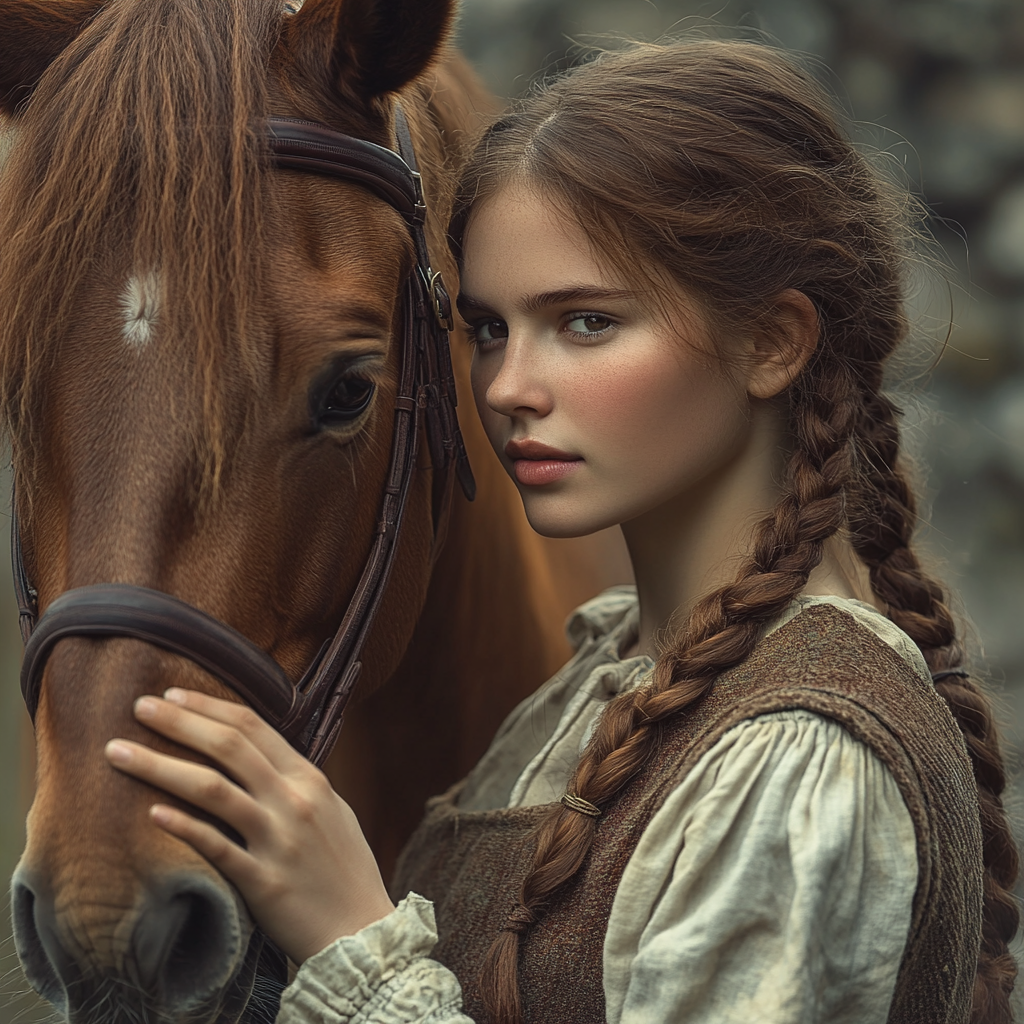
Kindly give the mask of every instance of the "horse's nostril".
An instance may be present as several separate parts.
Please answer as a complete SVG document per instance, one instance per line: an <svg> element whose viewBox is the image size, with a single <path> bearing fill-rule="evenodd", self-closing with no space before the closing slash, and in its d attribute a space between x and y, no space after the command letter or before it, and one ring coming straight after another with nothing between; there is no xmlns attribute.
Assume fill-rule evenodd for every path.
<svg viewBox="0 0 1024 1024"><path fill-rule="evenodd" d="M76 966L57 938L54 926L52 901L45 893L39 895L23 873L19 871L12 881L12 910L15 946L26 976L33 988L64 1014L67 1009L66 984L70 983L78 976Z"/></svg>
<svg viewBox="0 0 1024 1024"><path fill-rule="evenodd" d="M146 989L160 994L163 1007L181 1012L201 1003L228 982L237 967L241 941L241 925L236 905L229 894L200 878L183 876L162 885L148 898L132 932L132 950L140 981Z"/></svg>

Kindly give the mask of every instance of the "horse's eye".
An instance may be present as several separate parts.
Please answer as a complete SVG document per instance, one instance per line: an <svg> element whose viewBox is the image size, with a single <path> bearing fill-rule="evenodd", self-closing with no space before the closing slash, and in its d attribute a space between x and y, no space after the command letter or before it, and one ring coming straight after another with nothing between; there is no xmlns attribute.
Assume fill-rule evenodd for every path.
<svg viewBox="0 0 1024 1024"><path fill-rule="evenodd" d="M337 380L324 399L319 418L323 424L328 425L350 422L363 413L372 399L376 384L363 378L346 376Z"/></svg>

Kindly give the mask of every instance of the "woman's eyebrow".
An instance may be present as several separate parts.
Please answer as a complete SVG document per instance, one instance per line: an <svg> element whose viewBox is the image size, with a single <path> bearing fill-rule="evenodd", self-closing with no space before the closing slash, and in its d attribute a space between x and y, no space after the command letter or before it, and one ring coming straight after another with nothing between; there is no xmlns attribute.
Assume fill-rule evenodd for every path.
<svg viewBox="0 0 1024 1024"><path fill-rule="evenodd" d="M598 303L606 301L618 301L635 298L637 293L633 290L605 288L594 286L569 286L564 288L527 296L520 300L519 305L527 312L533 313L550 306L569 304L579 304ZM492 312L491 307L486 303L463 292L459 294L456 303L459 310L464 316L469 312Z"/></svg>
<svg viewBox="0 0 1024 1024"><path fill-rule="evenodd" d="M523 299L521 304L526 311L535 312L549 306L569 304L581 304L621 300L635 297L636 293L631 290L604 288L595 286L570 286L565 288L537 294Z"/></svg>

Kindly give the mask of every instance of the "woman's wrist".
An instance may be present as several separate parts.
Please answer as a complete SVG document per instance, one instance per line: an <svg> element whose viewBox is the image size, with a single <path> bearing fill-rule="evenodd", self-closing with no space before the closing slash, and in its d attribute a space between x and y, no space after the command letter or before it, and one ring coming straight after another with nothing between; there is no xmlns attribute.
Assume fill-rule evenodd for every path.
<svg viewBox="0 0 1024 1024"><path fill-rule="evenodd" d="M356 935L364 929L384 919L396 909L395 905L383 890L379 892L368 893L365 899L355 899L347 907L343 919L334 918L319 931L311 930L307 941L293 951L287 951L290 958L298 965L326 949L340 939Z"/></svg>

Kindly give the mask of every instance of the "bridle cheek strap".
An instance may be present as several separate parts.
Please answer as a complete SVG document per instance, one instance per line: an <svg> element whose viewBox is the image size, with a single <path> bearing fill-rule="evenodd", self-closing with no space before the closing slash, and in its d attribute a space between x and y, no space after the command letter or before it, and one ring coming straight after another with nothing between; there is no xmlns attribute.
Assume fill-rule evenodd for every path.
<svg viewBox="0 0 1024 1024"><path fill-rule="evenodd" d="M433 559L443 542L456 478L469 501L476 489L456 414L457 398L448 341L452 325L451 302L440 276L431 269L423 227L427 213L409 128L400 106L394 112L399 153L310 122L287 118L269 118L266 137L274 167L333 177L363 186L397 210L409 225L417 262L405 286L401 317L399 378L389 470L370 551L339 628L295 686L275 660L234 629L172 595L128 584L102 584L70 590L56 598L36 622L36 596L26 571L14 499L12 531L12 558L25 652L21 676L22 693L34 718L46 663L55 646L65 637L134 638L187 658L232 689L314 763L323 764L337 737L346 705L361 670L360 654L387 589L416 462L421 421L425 428L434 474L432 501L435 537Z"/></svg>

